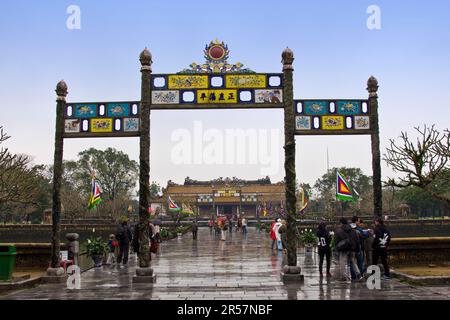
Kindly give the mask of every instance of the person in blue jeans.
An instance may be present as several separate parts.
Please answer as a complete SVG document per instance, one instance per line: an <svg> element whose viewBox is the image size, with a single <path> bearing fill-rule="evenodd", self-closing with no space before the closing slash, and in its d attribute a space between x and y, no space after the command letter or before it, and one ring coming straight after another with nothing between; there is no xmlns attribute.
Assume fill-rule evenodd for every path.
<svg viewBox="0 0 450 320"><path fill-rule="evenodd" d="M364 230L363 226L363 221L356 216L354 216L350 225L356 231L358 235L359 243L359 249L355 254L357 265L361 276L363 276L366 270L364 252L364 241L368 238L369 234L368 230ZM357 277L352 264L350 264L350 270L352 279L356 279Z"/></svg>

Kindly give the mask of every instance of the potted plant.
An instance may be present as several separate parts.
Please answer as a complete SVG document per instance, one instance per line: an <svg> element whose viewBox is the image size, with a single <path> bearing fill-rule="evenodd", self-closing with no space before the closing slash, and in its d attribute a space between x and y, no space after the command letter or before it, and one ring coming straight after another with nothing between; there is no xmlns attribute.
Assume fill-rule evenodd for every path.
<svg viewBox="0 0 450 320"><path fill-rule="evenodd" d="M103 263L104 254L107 252L107 243L103 241L104 240L100 237L92 237L87 239L87 243L86 247L88 256L90 256L93 260L95 267L101 267Z"/></svg>
<svg viewBox="0 0 450 320"><path fill-rule="evenodd" d="M313 248L314 245L317 244L317 237L312 230L313 229L305 229L305 230L301 232L300 238L300 242L305 246L305 253L308 254L312 254Z"/></svg>
<svg viewBox="0 0 450 320"><path fill-rule="evenodd" d="M184 228L182 226L178 226L180 227L177 227L176 232L177 232L177 236L180 237L183 235Z"/></svg>

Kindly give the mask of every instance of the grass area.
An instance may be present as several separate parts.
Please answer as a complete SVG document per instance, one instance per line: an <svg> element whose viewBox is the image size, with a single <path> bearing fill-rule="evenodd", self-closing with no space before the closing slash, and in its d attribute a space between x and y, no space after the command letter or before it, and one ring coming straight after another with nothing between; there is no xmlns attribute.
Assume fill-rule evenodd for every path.
<svg viewBox="0 0 450 320"><path fill-rule="evenodd" d="M414 276L450 276L450 266L448 263L447 265L441 264L442 265L437 265L433 267L428 266L430 265L413 266L409 266L395 267L395 271L396 271L408 274Z"/></svg>

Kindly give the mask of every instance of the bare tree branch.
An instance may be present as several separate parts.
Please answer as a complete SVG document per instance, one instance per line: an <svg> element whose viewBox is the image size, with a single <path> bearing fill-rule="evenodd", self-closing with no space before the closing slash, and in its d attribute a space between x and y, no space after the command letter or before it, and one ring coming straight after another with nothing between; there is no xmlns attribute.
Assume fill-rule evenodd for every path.
<svg viewBox="0 0 450 320"><path fill-rule="evenodd" d="M414 128L419 134L414 144L406 132L401 132L398 143L394 139L389 139L390 145L386 150L383 160L396 172L405 174L405 176L399 178L398 182L390 178L388 180L387 185L403 188L411 186L416 186L428 192L435 198L441 200L450 204L450 197L442 192L446 193L449 190L435 190L434 185L438 178L445 170L449 170L450 160L450 132L447 128L442 134L437 130L433 124L430 128L424 125L423 129L419 127Z"/></svg>

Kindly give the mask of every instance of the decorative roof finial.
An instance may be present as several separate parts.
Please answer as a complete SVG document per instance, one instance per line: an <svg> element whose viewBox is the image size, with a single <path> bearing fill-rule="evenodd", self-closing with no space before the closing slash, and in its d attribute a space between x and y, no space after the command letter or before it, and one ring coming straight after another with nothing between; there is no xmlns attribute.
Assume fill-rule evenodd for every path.
<svg viewBox="0 0 450 320"><path fill-rule="evenodd" d="M60 100L64 100L68 93L68 87L65 81L64 80L60 80L62 81L59 81L56 87L56 89L55 91L57 95L57 99Z"/></svg>
<svg viewBox="0 0 450 320"><path fill-rule="evenodd" d="M293 52L290 48L286 47L286 49L284 49L282 53L282 57L283 71L286 70L293 70L293 68L292 64L294 60L294 56Z"/></svg>
<svg viewBox="0 0 450 320"><path fill-rule="evenodd" d="M369 93L369 97L377 97L377 92L379 87L378 84L378 80L373 76L372 76L368 79L367 84L367 90Z"/></svg>
<svg viewBox="0 0 450 320"><path fill-rule="evenodd" d="M146 46L145 49L141 52L140 57L140 61L142 66L151 66L152 62L152 56L150 52Z"/></svg>

